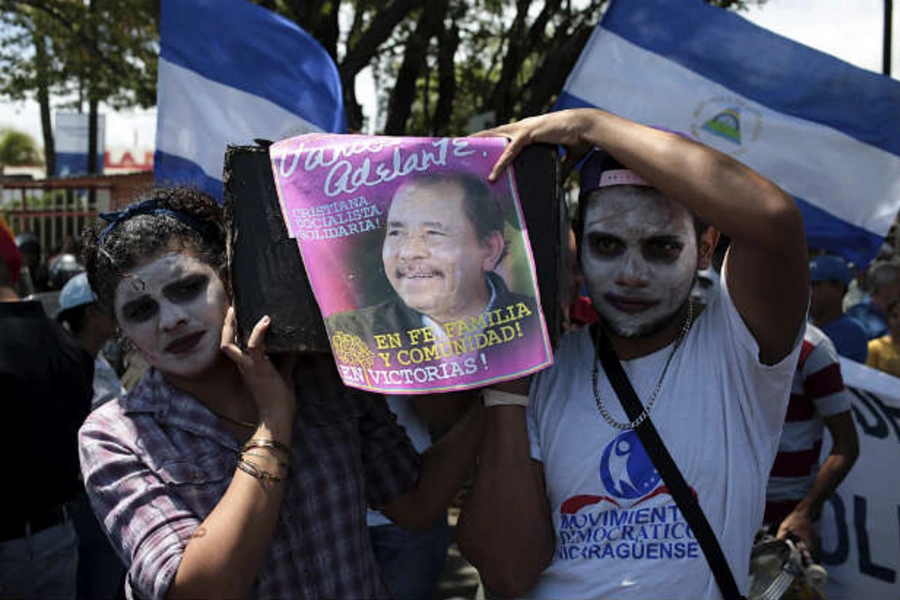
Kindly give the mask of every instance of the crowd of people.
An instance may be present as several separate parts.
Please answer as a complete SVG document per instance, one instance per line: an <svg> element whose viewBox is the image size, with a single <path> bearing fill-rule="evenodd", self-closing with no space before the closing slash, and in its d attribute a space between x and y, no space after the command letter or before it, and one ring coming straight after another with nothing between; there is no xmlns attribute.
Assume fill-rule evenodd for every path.
<svg viewBox="0 0 900 600"><path fill-rule="evenodd" d="M496 180L526 145L539 142L565 147L564 167L580 164L580 196L570 238L562 241L572 256L571 280L562 299L565 329L552 366L534 376L463 393L384 397L344 387L329 355L267 355L268 316L256 323L244 348L236 338L221 206L201 192L187 187L153 189L119 213L106 214L83 233L81 256L42 263L34 235L14 232L0 219L0 376L11 413L5 421L6 438L21 455L8 465L17 488L0 524L0 597L432 597L450 541L446 509L466 486L456 541L491 596L554 598L623 597L733 598L748 594L752 542L762 526L816 554L815 524L825 500L851 470L859 447L838 355L900 376L900 265L885 257L855 276L844 258L807 249L802 219L791 197L748 167L683 135L644 126L597 109L550 113L480 133L511 140L489 178ZM414 276L453 284L454 254L477 265L466 307L487 312L507 289L494 270L503 258L503 236L470 217L463 186L445 178L427 182L427 201L446 211L455 243L429 241L435 223L398 201L390 221L383 258L405 319L437 329L459 309L406 280ZM146 367L135 384L121 376L126 365L104 350L115 336L122 352ZM45 291L59 291L55 311L29 298ZM842 305L852 285L867 294L851 308ZM825 428L833 444L819 464Z"/></svg>

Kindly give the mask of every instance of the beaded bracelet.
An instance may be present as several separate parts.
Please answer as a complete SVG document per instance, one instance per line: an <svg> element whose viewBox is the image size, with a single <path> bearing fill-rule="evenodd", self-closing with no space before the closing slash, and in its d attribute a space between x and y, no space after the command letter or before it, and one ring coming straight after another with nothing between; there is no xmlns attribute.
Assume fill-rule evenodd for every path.
<svg viewBox="0 0 900 600"><path fill-rule="evenodd" d="M284 479L264 470L254 463L242 459L238 461L237 466L240 470L263 482L269 481L277 483L284 481Z"/></svg>
<svg viewBox="0 0 900 600"><path fill-rule="evenodd" d="M242 450L245 451L255 448L264 448L278 451L290 458L291 452L290 448L284 444L276 440L261 438L252 438L245 443Z"/></svg>

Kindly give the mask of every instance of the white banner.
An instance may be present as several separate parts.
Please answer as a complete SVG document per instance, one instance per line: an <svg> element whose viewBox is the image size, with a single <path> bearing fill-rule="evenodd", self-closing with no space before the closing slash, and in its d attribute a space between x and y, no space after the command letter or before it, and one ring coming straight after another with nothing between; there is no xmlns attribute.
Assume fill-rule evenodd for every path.
<svg viewBox="0 0 900 600"><path fill-rule="evenodd" d="M88 120L90 116L86 113L78 113L56 112L55 117L55 128L54 133L56 153L79 154L86 156L88 152L89 125ZM99 113L97 122L98 155L102 156L105 149L105 115Z"/></svg>
<svg viewBox="0 0 900 600"><path fill-rule="evenodd" d="M841 366L845 384L852 393L852 410L860 441L859 459L842 484L826 503L819 523L823 563L828 571L829 578L826 592L829 598L897 598L900 594L900 475L896 464L900 455L900 379L842 358ZM827 453L831 441L826 439L823 449Z"/></svg>

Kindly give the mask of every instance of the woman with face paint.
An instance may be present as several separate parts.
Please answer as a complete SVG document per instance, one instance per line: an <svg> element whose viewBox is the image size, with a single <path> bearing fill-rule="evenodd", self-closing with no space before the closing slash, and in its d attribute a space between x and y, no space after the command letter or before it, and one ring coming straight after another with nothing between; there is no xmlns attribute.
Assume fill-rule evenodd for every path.
<svg viewBox="0 0 900 600"><path fill-rule="evenodd" d="M448 504L477 450L479 411L450 436L461 452L420 458L380 396L358 393L342 386L329 356L268 358L263 341L271 320L265 316L254 326L245 351L235 344L235 317L228 293L224 233L216 201L192 189L160 189L86 233L86 268L100 305L114 316L122 334L148 361L151 368L131 392L91 413L79 434L83 478L94 510L128 569L129 597L383 597L386 593L370 546L365 519L366 503L380 509L401 526L428 528Z"/></svg>

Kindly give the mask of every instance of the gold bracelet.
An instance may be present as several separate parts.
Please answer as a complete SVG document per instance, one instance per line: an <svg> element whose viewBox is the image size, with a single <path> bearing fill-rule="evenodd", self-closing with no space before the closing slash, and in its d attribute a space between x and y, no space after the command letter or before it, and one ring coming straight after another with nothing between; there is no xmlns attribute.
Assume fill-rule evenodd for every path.
<svg viewBox="0 0 900 600"><path fill-rule="evenodd" d="M247 451L243 451L240 455L241 458L248 456L266 459L266 460L273 461L281 468L288 469L289 465L288 461L279 460L276 455L264 454Z"/></svg>
<svg viewBox="0 0 900 600"><path fill-rule="evenodd" d="M275 450L281 452L289 458L291 455L291 449L284 444L276 440L261 438L252 438L245 443L242 450L245 451L255 448L265 448Z"/></svg>
<svg viewBox="0 0 900 600"><path fill-rule="evenodd" d="M264 470L254 463L242 459L238 461L237 466L240 470L263 482L270 481L275 483L284 481L284 479Z"/></svg>

